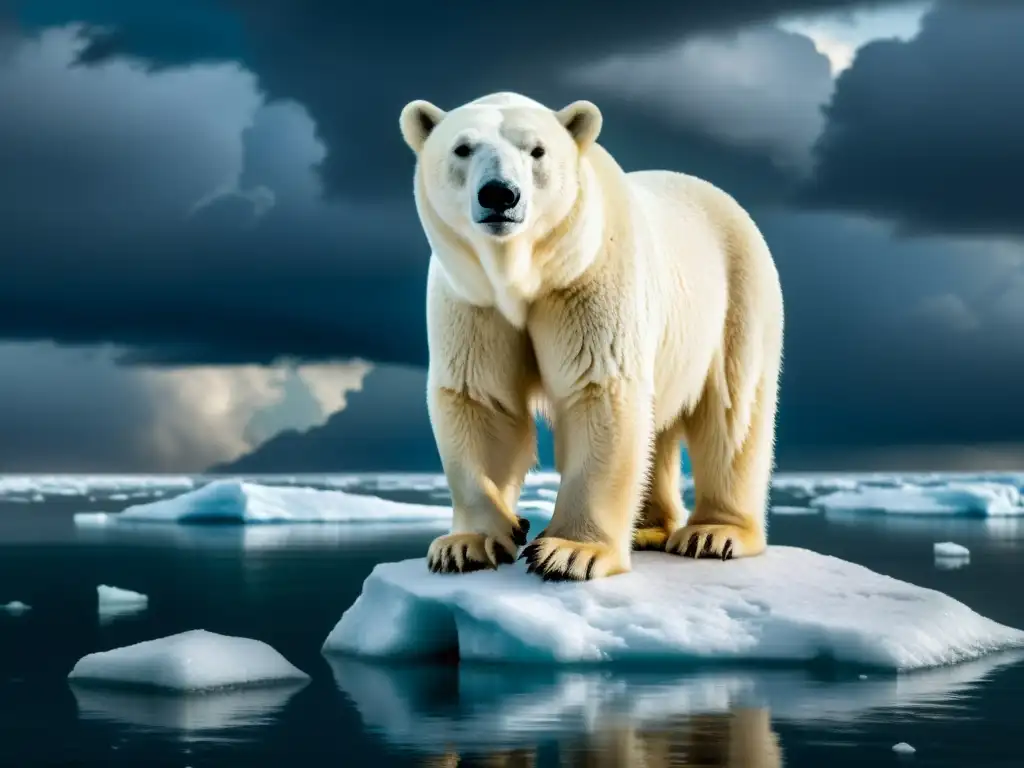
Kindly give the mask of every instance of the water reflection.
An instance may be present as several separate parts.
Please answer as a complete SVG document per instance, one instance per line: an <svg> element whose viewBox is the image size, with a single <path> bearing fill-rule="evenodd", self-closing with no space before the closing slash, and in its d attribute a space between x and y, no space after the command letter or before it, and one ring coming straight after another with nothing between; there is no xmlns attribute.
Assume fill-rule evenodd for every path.
<svg viewBox="0 0 1024 768"><path fill-rule="evenodd" d="M279 686L181 695L106 688L70 683L81 719L105 721L150 730L170 732L184 740L200 740L207 738L222 740L230 737L230 731L264 724L278 715L292 697L308 683L300 682Z"/></svg>
<svg viewBox="0 0 1024 768"><path fill-rule="evenodd" d="M524 756L546 743L556 743L563 765L625 765L780 766L783 758L771 723L781 720L839 726L880 711L912 707L934 709L935 717L957 717L964 696L999 667L1022 661L1024 654L1004 654L968 664L897 676L867 677L854 674L844 679L823 680L796 670L717 669L684 674L644 671L514 669L475 665L418 665L388 666L346 658L329 658L337 686L354 703L366 728L380 734L388 743L432 756L428 765L477 765L466 756L488 754L494 765L531 765Z"/></svg>
<svg viewBox="0 0 1024 768"><path fill-rule="evenodd" d="M653 726L634 727L626 723L612 723L592 732L558 739L555 744L559 765L565 768L668 768L672 766L690 766L704 768L781 768L783 760L778 736L771 726L771 718L768 709L738 709L723 714L697 715L690 717L670 717ZM532 768L540 763L538 747L485 752L449 750L424 757L420 764L432 768Z"/></svg>
<svg viewBox="0 0 1024 768"><path fill-rule="evenodd" d="M141 614L147 610L147 604L143 602L137 603L107 603L101 602L98 607L97 613L99 622L101 626L106 626L120 619Z"/></svg>

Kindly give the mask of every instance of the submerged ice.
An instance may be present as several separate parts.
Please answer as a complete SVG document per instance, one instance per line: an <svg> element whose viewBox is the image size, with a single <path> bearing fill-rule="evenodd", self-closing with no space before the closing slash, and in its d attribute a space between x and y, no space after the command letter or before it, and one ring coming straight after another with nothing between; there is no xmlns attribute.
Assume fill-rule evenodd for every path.
<svg viewBox="0 0 1024 768"><path fill-rule="evenodd" d="M203 630L195 630L111 650L89 654L78 661L68 677L73 682L123 687L155 689L183 693L304 681L309 679L305 673L295 667L273 648L258 640L221 635Z"/></svg>
<svg viewBox="0 0 1024 768"><path fill-rule="evenodd" d="M378 565L364 583L362 594L343 616L325 642L324 652L343 652L375 657L418 657L457 652L462 659L501 662L571 663L658 660L705 660L811 662L821 658L903 671L964 661L1006 648L1024 646L1024 632L997 624L946 595L883 576L858 565L798 548L775 546L759 557L728 562L689 560L658 553L637 553L631 573L585 583L550 584L526 573L521 564L492 571L458 575L430 574L422 559Z"/></svg>

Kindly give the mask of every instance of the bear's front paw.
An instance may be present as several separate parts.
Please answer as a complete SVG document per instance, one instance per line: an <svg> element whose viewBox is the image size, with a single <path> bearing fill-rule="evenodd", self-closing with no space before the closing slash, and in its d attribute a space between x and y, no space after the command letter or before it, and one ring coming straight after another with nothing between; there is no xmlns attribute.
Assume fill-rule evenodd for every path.
<svg viewBox="0 0 1024 768"><path fill-rule="evenodd" d="M696 524L685 526L677 530L669 538L665 548L667 552L691 558L728 560L739 557L758 555L765 549L764 539L751 530L730 524Z"/></svg>
<svg viewBox="0 0 1024 768"><path fill-rule="evenodd" d="M585 581L626 572L629 566L623 564L617 550L603 543L581 542L551 537L545 537L536 539L522 551L520 558L528 562L527 572L539 574L545 581Z"/></svg>
<svg viewBox="0 0 1024 768"><path fill-rule="evenodd" d="M499 565L514 563L520 546L525 544L530 525L526 519L519 517L517 526L508 535L492 536L474 532L454 533L440 536L431 543L427 556L427 564L430 571L437 573L465 573L488 569L496 569Z"/></svg>

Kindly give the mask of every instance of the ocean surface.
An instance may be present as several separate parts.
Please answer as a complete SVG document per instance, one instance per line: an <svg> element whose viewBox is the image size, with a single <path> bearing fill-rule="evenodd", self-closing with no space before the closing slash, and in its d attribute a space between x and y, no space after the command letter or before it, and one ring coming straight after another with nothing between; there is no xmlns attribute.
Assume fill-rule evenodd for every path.
<svg viewBox="0 0 1024 768"><path fill-rule="evenodd" d="M1023 766L1024 663L1012 655L992 658L916 678L834 679L794 670L701 668L633 671L597 670L547 671L450 664L388 665L322 657L319 648L376 563L423 556L436 531L429 526L290 525L248 526L153 525L121 531L115 526L75 527L74 512L118 512L127 505L181 493L175 483L47 479L4 485L0 477L0 605L18 599L32 608L20 616L0 612L0 766L249 766L724 766L752 768L887 765L999 767ZM1024 628L1024 517L984 518L871 514L867 512L800 514L814 496L798 489L774 491L770 541L838 556L891 576L945 592L996 621ZM186 699L71 689L65 677L83 655L197 628L266 641L313 679L300 690L248 691ZM445 505L449 500L439 478L381 476L347 479L343 489L391 499ZM96 591L102 583L148 594L148 607L139 613L99 619ZM933 558L933 543L951 540L970 549L969 564L942 568ZM729 710L730 693L752 687L768 693L760 704ZM339 484L329 478L263 478L261 482L332 487ZM550 498L554 484L530 486L527 497ZM911 756L892 752L900 741L915 747Z"/></svg>

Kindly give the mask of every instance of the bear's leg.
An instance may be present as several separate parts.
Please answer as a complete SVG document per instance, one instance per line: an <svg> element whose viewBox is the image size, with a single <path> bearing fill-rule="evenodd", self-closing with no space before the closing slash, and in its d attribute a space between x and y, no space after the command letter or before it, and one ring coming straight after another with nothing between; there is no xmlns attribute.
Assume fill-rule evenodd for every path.
<svg viewBox="0 0 1024 768"><path fill-rule="evenodd" d="M521 554L529 563L528 570L548 580L587 580L629 571L634 519L642 503L653 443L653 412L650 388L631 381L611 380L584 385L570 396L554 403L556 460L562 476L551 523Z"/></svg>
<svg viewBox="0 0 1024 768"><path fill-rule="evenodd" d="M448 573L476 571L514 562L518 550L526 541L529 523L515 512L523 480L536 459L535 423L525 406L513 412L496 401L488 402L472 398L466 391L431 386L428 400L436 441L453 500L453 522L451 532L434 540L429 549L427 559L431 571Z"/></svg>
<svg viewBox="0 0 1024 768"><path fill-rule="evenodd" d="M696 501L686 525L675 532L666 544L666 551L687 557L719 559L758 555L766 549L766 508L774 454L774 426L777 397L777 372L755 380L744 406L738 394L726 399L713 381L709 381L700 402L685 422L686 437L693 471Z"/></svg>
<svg viewBox="0 0 1024 768"><path fill-rule="evenodd" d="M661 432L656 436L648 490L634 533L633 546L634 550L664 550L668 539L686 517L686 511L682 501L680 485L681 473L681 456L680 443L682 436L681 424L675 424Z"/></svg>

